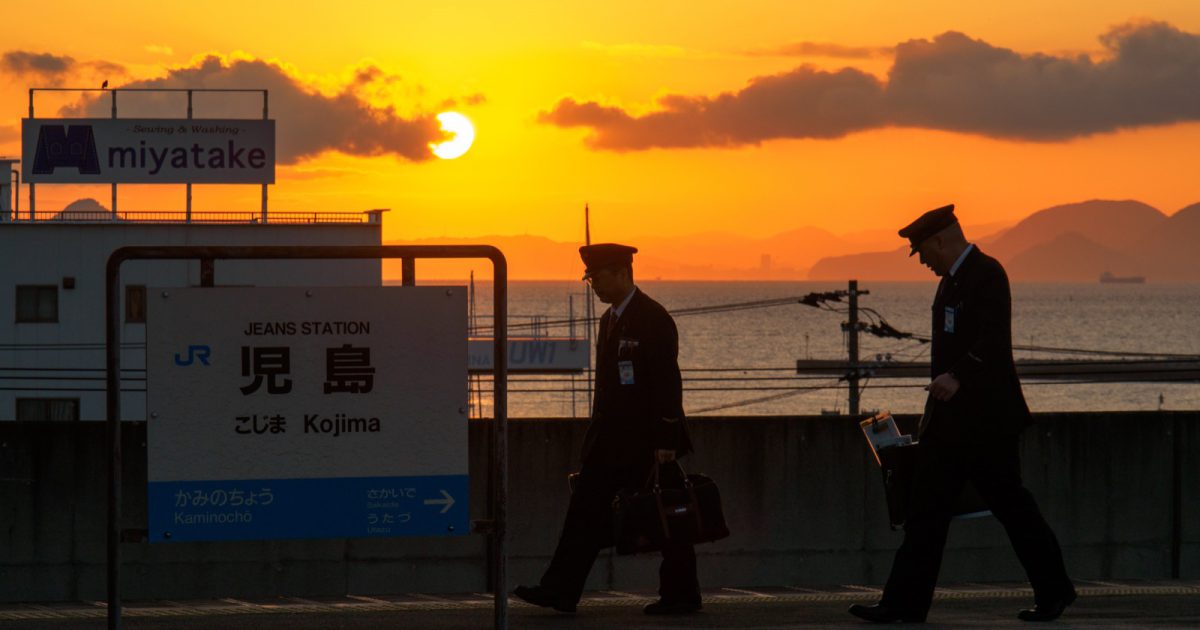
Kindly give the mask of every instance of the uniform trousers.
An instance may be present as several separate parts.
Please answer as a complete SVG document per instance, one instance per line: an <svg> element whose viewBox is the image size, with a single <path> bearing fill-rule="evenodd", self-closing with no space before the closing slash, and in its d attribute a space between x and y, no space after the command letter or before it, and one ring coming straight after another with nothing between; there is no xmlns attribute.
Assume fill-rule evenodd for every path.
<svg viewBox="0 0 1200 630"><path fill-rule="evenodd" d="M622 489L643 487L648 472L625 468L590 467L585 465L578 478L572 494L560 538L552 559L540 582L542 587L564 599L578 601L595 560L601 550L614 544L614 521L612 503L617 492ZM676 603L698 603L700 599L695 553L692 544L668 544L664 546L659 570L660 584L659 595L665 601Z"/></svg>
<svg viewBox="0 0 1200 630"><path fill-rule="evenodd" d="M911 489L910 510L904 529L904 540L897 553L880 603L898 610L925 613L930 607L941 563L953 507L969 479L987 506L1004 528L1033 589L1036 603L1047 603L1061 600L1074 590L1066 571L1059 543L1021 479L1017 436L1002 436L985 444L974 444L943 435L939 437L936 424L920 440Z"/></svg>

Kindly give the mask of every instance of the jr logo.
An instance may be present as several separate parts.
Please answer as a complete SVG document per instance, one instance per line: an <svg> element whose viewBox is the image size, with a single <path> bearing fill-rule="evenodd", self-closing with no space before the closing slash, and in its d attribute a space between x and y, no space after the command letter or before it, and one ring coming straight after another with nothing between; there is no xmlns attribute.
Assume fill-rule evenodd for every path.
<svg viewBox="0 0 1200 630"><path fill-rule="evenodd" d="M175 353L174 360L175 364L179 366L189 366L193 364L195 360L199 360L202 365L206 366L210 366L209 358L211 354L211 348L207 345L188 345L186 361L183 359L179 353Z"/></svg>
<svg viewBox="0 0 1200 630"><path fill-rule="evenodd" d="M88 125L42 125L39 130L36 151L32 168L32 174L45 175L53 174L57 167L77 167L80 174L97 174L101 173L92 127Z"/></svg>

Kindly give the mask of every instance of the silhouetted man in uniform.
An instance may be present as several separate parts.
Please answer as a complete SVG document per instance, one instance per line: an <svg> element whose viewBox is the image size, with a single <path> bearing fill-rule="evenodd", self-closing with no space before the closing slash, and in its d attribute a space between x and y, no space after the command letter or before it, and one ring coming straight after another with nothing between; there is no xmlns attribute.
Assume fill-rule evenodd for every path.
<svg viewBox="0 0 1200 630"><path fill-rule="evenodd" d="M513 593L527 602L565 612L574 612L591 568L601 548L613 545L613 499L619 489L643 487L654 467L691 452L692 446L683 421L681 374L678 365L678 334L674 321L664 308L634 286L631 258L637 249L619 244L597 244L579 248L586 269L584 277L600 300L611 307L600 317L596 361L595 401L582 452L582 466L570 501L558 546L538 586L519 586ZM693 546L667 543L660 568L660 600L643 608L646 614L681 614L699 611L701 604Z"/></svg>
<svg viewBox="0 0 1200 630"><path fill-rule="evenodd" d="M933 304L931 382L917 453L904 540L897 554L880 602L874 606L853 605L850 613L873 622L924 622L933 596L954 505L968 479L1003 526L1034 589L1036 608L1021 611L1018 618L1028 621L1052 621L1077 598L1056 539L1031 495L1021 484L1017 434L1033 421L1017 377L1012 353L1010 286L1002 265L966 241L951 204L926 213L898 233L912 242L910 255L919 253L921 262L942 278Z"/></svg>

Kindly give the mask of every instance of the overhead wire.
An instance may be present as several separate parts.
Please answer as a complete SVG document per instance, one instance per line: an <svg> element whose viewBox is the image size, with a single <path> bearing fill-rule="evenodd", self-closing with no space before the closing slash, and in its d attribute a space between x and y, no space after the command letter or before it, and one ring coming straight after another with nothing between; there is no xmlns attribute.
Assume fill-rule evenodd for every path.
<svg viewBox="0 0 1200 630"><path fill-rule="evenodd" d="M837 383L822 386L796 385L766 385L771 382L788 381L815 381L828 379L829 375L797 374L794 366L782 367L718 368L682 368L685 383L729 383L727 387L686 387L686 391L779 391L779 393L704 408L694 413L754 405L811 392L841 388ZM796 296L690 307L667 311L676 318L802 304L838 314L848 314L849 305L841 301L846 291L833 291ZM901 346L877 354L890 355L892 363L915 362L929 352L931 337L903 331L893 327L877 309L859 306L860 330L873 336L907 341L911 345ZM0 367L0 371L18 373L0 376L2 381L101 381L101 376L50 376L49 372L84 373L104 372L105 368ZM1194 361L1200 359L1197 355L1179 353L1118 351L1033 345L1013 345L1015 351L1139 358L1175 358ZM515 393L562 391L574 393L584 390L575 386L574 377L531 377L511 375L510 383L526 386L508 390ZM1126 376L1166 375L1193 370L1168 368L1153 371L1119 370L1105 373L1105 379L1029 380L1030 385L1113 383ZM72 343L0 344L0 349L21 351L74 350L100 351L106 347L104 343ZM580 319L541 320L508 323L509 331L546 330L582 324L594 325L599 318L593 316ZM37 387L46 391L104 391L104 388ZM912 388L925 386L919 384L872 384L876 388ZM556 390L533 387L537 383L551 385L569 383L572 388ZM145 350L146 343L122 343L123 350ZM481 326L473 330L475 334L489 334L493 327ZM869 375L861 379L860 394L865 391L871 380ZM145 368L122 368L123 373L145 373ZM29 391L27 387L0 387L4 390ZM848 330L843 330L843 349L848 346ZM1137 362L1114 361L1115 365L1134 366ZM479 375L481 394L483 382L491 382L485 375ZM123 381L145 381L145 379L122 376ZM1079 361L1078 365L1095 365L1095 362ZM734 383L759 384L741 387ZM122 389L142 393L145 389ZM39 375L22 377L21 372ZM775 372L781 376L764 375ZM1077 363L1061 363L1067 366Z"/></svg>

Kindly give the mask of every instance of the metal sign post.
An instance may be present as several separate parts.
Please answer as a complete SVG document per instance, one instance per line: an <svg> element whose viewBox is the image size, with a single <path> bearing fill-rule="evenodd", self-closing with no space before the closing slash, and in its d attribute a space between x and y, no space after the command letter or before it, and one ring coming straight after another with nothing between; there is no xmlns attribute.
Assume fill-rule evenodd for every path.
<svg viewBox="0 0 1200 630"><path fill-rule="evenodd" d="M490 475L492 492L489 519L480 524L479 530L488 533L494 596L494 628L507 629L507 561L505 543L507 515L507 265L503 254L493 246L354 246L252 247L192 246L168 247L122 247L109 257L106 272L106 330L107 440L110 453L108 523L108 628L121 628L120 566L121 562L121 468L122 464L120 402L120 269L125 260L164 260L197 259L203 261L222 259L293 259L486 258L492 261L494 273L494 410L495 422L491 436L492 469Z"/></svg>

